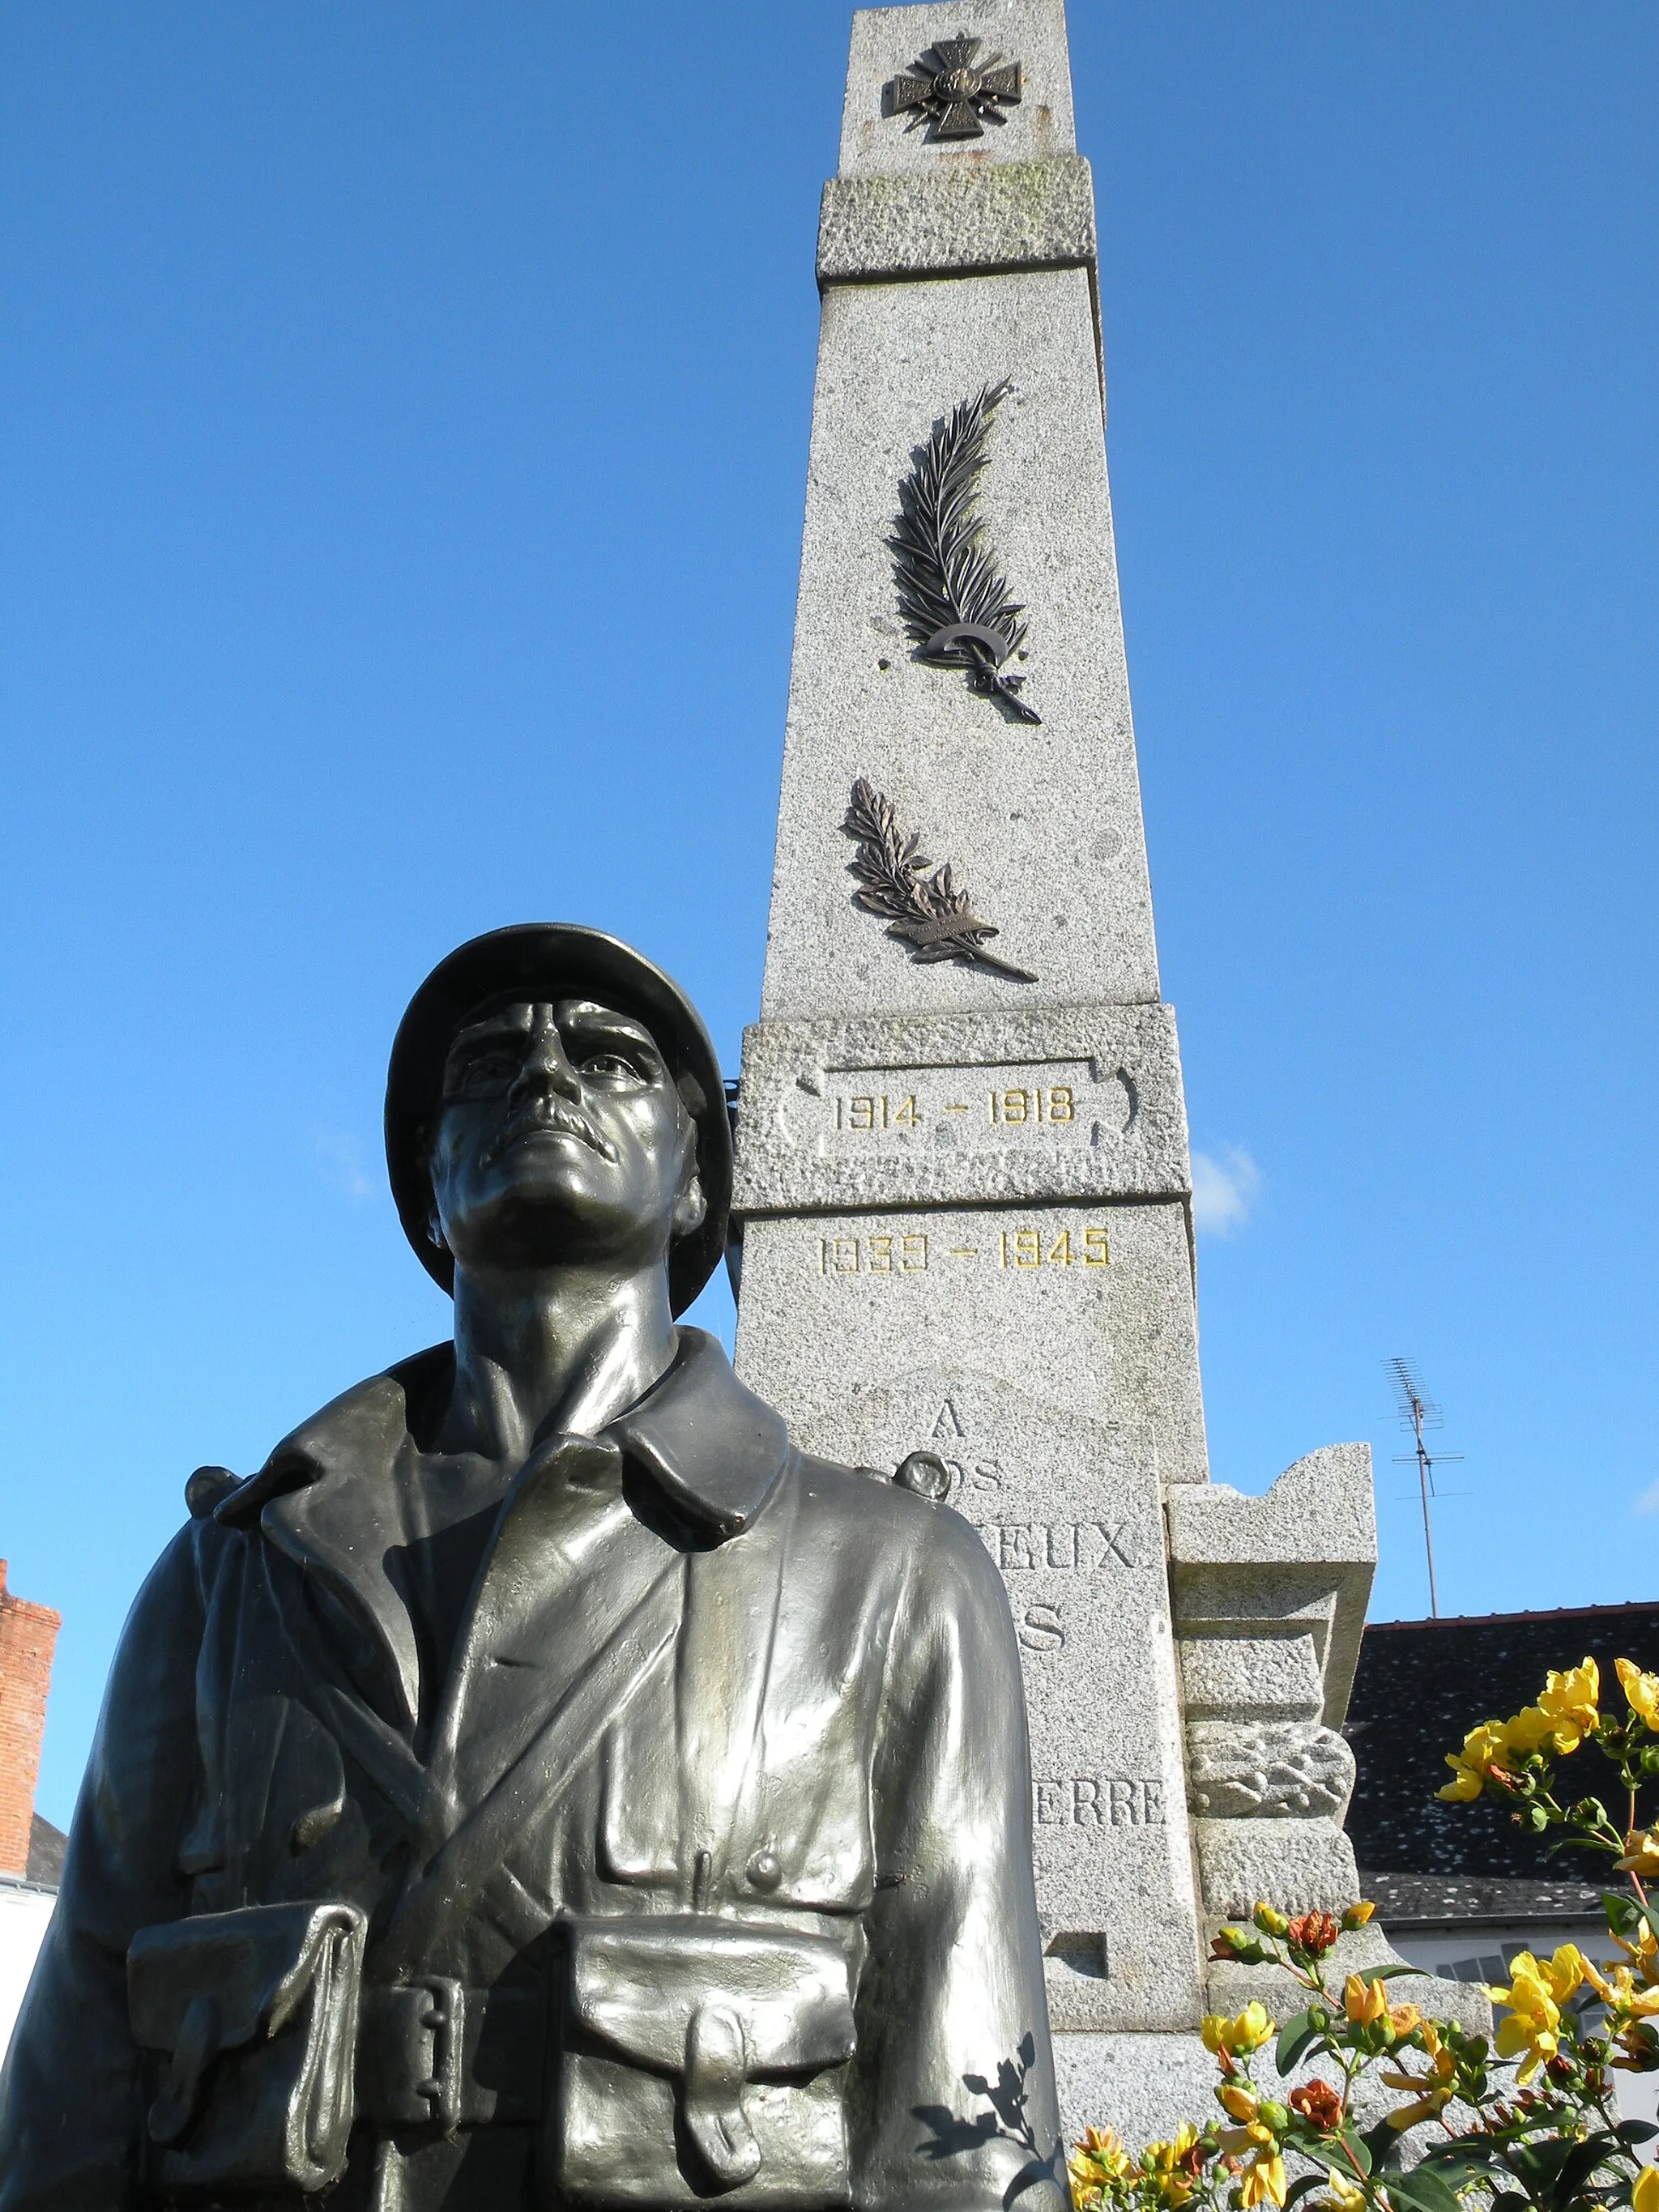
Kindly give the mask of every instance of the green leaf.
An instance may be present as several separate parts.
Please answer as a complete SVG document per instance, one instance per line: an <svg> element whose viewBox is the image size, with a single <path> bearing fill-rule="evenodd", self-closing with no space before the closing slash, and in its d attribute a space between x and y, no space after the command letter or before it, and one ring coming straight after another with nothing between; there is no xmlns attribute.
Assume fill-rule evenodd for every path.
<svg viewBox="0 0 1659 2212"><path fill-rule="evenodd" d="M1326 2178L1322 2172L1313 2172L1304 2176L1290 2186L1286 2197L1286 2211L1304 2197L1326 2185Z"/></svg>
<svg viewBox="0 0 1659 2212"><path fill-rule="evenodd" d="M1659 2127L1651 2123L1641 2120L1628 2120L1620 2124L1615 2131L1621 2141L1628 2144L1638 2144L1647 2141L1659 2135Z"/></svg>
<svg viewBox="0 0 1659 2212"><path fill-rule="evenodd" d="M1310 2009L1304 2008L1285 2021L1280 2030L1275 2051L1275 2066L1281 2075L1288 2075L1314 2040L1317 2032L1310 2022Z"/></svg>
<svg viewBox="0 0 1659 2212"><path fill-rule="evenodd" d="M1601 2131L1580 2144L1570 2145L1555 2182L1556 2193L1563 2198L1577 2197L1599 2166L1607 2163L1610 2156L1616 2155L1619 2147L1613 2136Z"/></svg>
<svg viewBox="0 0 1659 2212"><path fill-rule="evenodd" d="M1338 2132L1336 2139L1355 2172L1362 2175L1369 2175L1373 2170L1372 2158L1364 2141L1358 2136L1350 2124L1345 2123Z"/></svg>
<svg viewBox="0 0 1659 2212"><path fill-rule="evenodd" d="M1460 2212L1457 2197L1447 2180L1437 2168L1420 2162L1413 2169L1390 2175L1388 2185L1389 2195L1397 2205L1408 2208L1408 2212Z"/></svg>
<svg viewBox="0 0 1659 2212"><path fill-rule="evenodd" d="M1401 2154L1402 2136L1400 2131L1394 2130L1385 2118L1377 2122L1358 2139L1367 2153L1372 2172L1397 2166Z"/></svg>

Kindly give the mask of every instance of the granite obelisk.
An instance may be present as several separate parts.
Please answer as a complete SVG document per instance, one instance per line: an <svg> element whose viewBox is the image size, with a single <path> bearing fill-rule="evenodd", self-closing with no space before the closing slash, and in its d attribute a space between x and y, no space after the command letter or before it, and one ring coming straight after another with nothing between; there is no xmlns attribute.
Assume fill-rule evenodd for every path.
<svg viewBox="0 0 1659 2212"><path fill-rule="evenodd" d="M1367 1449L1337 1446L1298 1463L1261 1499L1209 1486L1199 1374L1187 1124L1173 1012L1161 1001L1107 482L1093 186L1075 145L1063 0L965 0L855 15L837 174L824 188L817 254L823 315L762 1019L746 1035L738 1115L739 1370L812 1448L945 1491L1002 1566L1023 1650L1032 1736L1034 1837L1051 2010L1067 2119L1156 2128L1203 2106L1211 2074L1194 2033L1206 2002L1229 2000L1204 1960L1206 1925L1270 1893L1293 1905L1349 1902L1353 1858L1340 1826L1353 1768L1340 1735L1375 1553Z"/></svg>

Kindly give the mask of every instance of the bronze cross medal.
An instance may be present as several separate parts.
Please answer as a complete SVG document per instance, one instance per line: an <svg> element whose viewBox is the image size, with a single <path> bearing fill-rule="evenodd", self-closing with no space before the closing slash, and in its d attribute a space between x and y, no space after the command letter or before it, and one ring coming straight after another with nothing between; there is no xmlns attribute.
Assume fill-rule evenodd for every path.
<svg viewBox="0 0 1659 2212"><path fill-rule="evenodd" d="M891 112L915 112L909 128L931 118L935 140L969 138L983 136L986 119L1001 125L1007 120L1000 107L1021 101L1021 69L1018 62L1005 63L993 55L982 68L975 67L975 58L983 41L963 33L954 39L939 40L920 58L916 68L927 74L900 73L890 83Z"/></svg>

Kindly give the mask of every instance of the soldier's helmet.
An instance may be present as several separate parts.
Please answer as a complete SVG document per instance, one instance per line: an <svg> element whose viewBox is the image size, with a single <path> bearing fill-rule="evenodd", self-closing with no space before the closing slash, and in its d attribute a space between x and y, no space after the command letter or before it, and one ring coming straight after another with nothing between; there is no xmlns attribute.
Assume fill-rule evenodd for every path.
<svg viewBox="0 0 1659 2212"><path fill-rule="evenodd" d="M386 1146L392 1190L408 1241L429 1273L448 1291L453 1289L453 1258L428 1236L431 1201L428 1149L441 1101L445 1060L456 1032L484 1007L513 996L539 1002L580 996L628 1014L647 1025L696 1124L698 1173L708 1209L701 1226L674 1243L668 1263L673 1313L684 1312L708 1279L725 1251L732 1184L732 1130L718 1060L705 1028L686 994L661 969L614 936L576 924L532 923L506 927L466 942L440 963L417 989L398 1027L391 1055L385 1109Z"/></svg>

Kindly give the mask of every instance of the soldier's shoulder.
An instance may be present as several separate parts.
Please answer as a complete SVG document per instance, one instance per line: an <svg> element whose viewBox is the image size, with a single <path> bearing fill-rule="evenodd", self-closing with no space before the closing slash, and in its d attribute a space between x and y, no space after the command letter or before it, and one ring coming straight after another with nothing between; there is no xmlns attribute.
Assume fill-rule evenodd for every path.
<svg viewBox="0 0 1659 2212"><path fill-rule="evenodd" d="M319 1462L349 1459L365 1465L391 1459L405 1435L424 1433L446 1404L453 1377L453 1346L445 1341L351 1385L293 1429L274 1447L263 1467L243 1480L222 1468L199 1468L186 1484L186 1500L192 1516L234 1529L253 1523L267 1502L309 1479Z"/></svg>
<svg viewBox="0 0 1659 2212"><path fill-rule="evenodd" d="M824 1531L840 1542L853 1542L873 1554L904 1559L923 1580L944 1585L966 1583L973 1591L1002 1585L994 1563L975 1526L919 1479L906 1480L877 1469L854 1467L801 1452L794 1469L805 1513L833 1525Z"/></svg>

